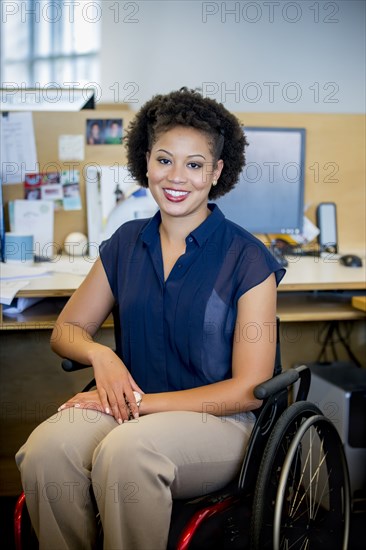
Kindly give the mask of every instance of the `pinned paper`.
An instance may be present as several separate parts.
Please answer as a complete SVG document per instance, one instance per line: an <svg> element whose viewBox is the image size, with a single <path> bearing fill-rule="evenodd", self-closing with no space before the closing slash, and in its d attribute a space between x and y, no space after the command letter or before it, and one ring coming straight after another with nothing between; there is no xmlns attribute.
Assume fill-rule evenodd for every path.
<svg viewBox="0 0 366 550"><path fill-rule="evenodd" d="M72 160L79 161L83 161L85 157L84 136L82 135L60 135L59 138L58 149L59 147L59 160L64 161L68 161Z"/></svg>
<svg viewBox="0 0 366 550"><path fill-rule="evenodd" d="M61 172L61 181L63 192L63 206L64 210L80 210L82 207L80 193L79 180L80 174L78 170L67 170Z"/></svg>
<svg viewBox="0 0 366 550"><path fill-rule="evenodd" d="M34 241L34 256L41 258L49 258L53 256L55 243L53 242L54 220L54 210L53 205L50 201L40 200L16 200L9 203L9 211L10 231L17 233L21 233L33 235Z"/></svg>
<svg viewBox="0 0 366 550"><path fill-rule="evenodd" d="M37 166L37 158L32 113L28 112L10 112L2 114L0 121L1 171L0 176L4 184L16 184L24 181L24 174L27 172L33 172Z"/></svg>

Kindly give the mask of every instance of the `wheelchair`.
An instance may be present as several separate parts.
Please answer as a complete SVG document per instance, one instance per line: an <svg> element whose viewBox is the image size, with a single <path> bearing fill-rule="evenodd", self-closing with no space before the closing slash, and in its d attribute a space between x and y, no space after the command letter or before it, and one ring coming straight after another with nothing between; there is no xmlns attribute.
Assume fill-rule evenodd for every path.
<svg viewBox="0 0 366 550"><path fill-rule="evenodd" d="M229 485L219 491L188 500L174 500L167 550L262 550L317 549L347 550L350 524L351 494L347 462L340 437L334 425L315 404L306 401L311 381L310 369L304 365L282 372L279 338L279 323L277 319L277 341L275 365L273 378L257 386L254 391L255 397L263 401L261 408L256 412L257 419L250 438L239 474ZM25 504L24 492L17 501L14 514L14 530L16 550L37 549L36 536L30 536L31 527ZM73 371L88 366L66 359L61 363L65 371ZM100 548L102 548L102 528L97 515L100 529ZM92 380L83 390L87 391L95 384Z"/></svg>

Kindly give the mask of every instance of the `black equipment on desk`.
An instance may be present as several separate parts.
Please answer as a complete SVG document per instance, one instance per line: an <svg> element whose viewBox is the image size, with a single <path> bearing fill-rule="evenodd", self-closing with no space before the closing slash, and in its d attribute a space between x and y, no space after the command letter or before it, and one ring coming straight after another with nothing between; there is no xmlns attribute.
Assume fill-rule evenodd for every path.
<svg viewBox="0 0 366 550"><path fill-rule="evenodd" d="M316 213L317 225L320 231L318 239L321 251L337 253L338 249L337 224L337 215L335 202L323 202L318 205Z"/></svg>

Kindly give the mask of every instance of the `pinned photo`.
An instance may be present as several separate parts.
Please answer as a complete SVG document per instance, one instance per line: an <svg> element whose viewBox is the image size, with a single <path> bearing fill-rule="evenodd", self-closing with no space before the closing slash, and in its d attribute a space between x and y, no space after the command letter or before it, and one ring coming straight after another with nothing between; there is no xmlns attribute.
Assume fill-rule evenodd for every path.
<svg viewBox="0 0 366 550"><path fill-rule="evenodd" d="M82 207L81 202L79 182L79 170L68 170L66 171L62 171L61 176L61 181L63 193L63 206L64 210L80 210Z"/></svg>
<svg viewBox="0 0 366 550"><path fill-rule="evenodd" d="M30 173L25 175L24 182L24 198L28 200L50 200L54 201L54 207L56 210L62 208L62 201L63 197L62 188L60 181L60 172L50 172L48 173Z"/></svg>
<svg viewBox="0 0 366 550"><path fill-rule="evenodd" d="M86 141L88 145L101 145L122 144L123 130L123 123L122 119L88 119L86 125Z"/></svg>

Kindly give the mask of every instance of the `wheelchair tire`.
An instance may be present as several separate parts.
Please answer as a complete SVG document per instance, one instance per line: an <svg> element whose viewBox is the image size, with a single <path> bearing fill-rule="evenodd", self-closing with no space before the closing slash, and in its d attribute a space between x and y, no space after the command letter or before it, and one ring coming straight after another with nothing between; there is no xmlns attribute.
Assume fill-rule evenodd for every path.
<svg viewBox="0 0 366 550"><path fill-rule="evenodd" d="M350 514L350 489L347 465L341 440L335 427L314 404L307 402L297 402L292 405L282 414L272 432L265 449L259 472L257 485L254 497L251 536L251 545L254 550L270 548L276 550L292 548L296 549L305 548L312 550L328 548L335 550L346 550L348 545Z"/></svg>

